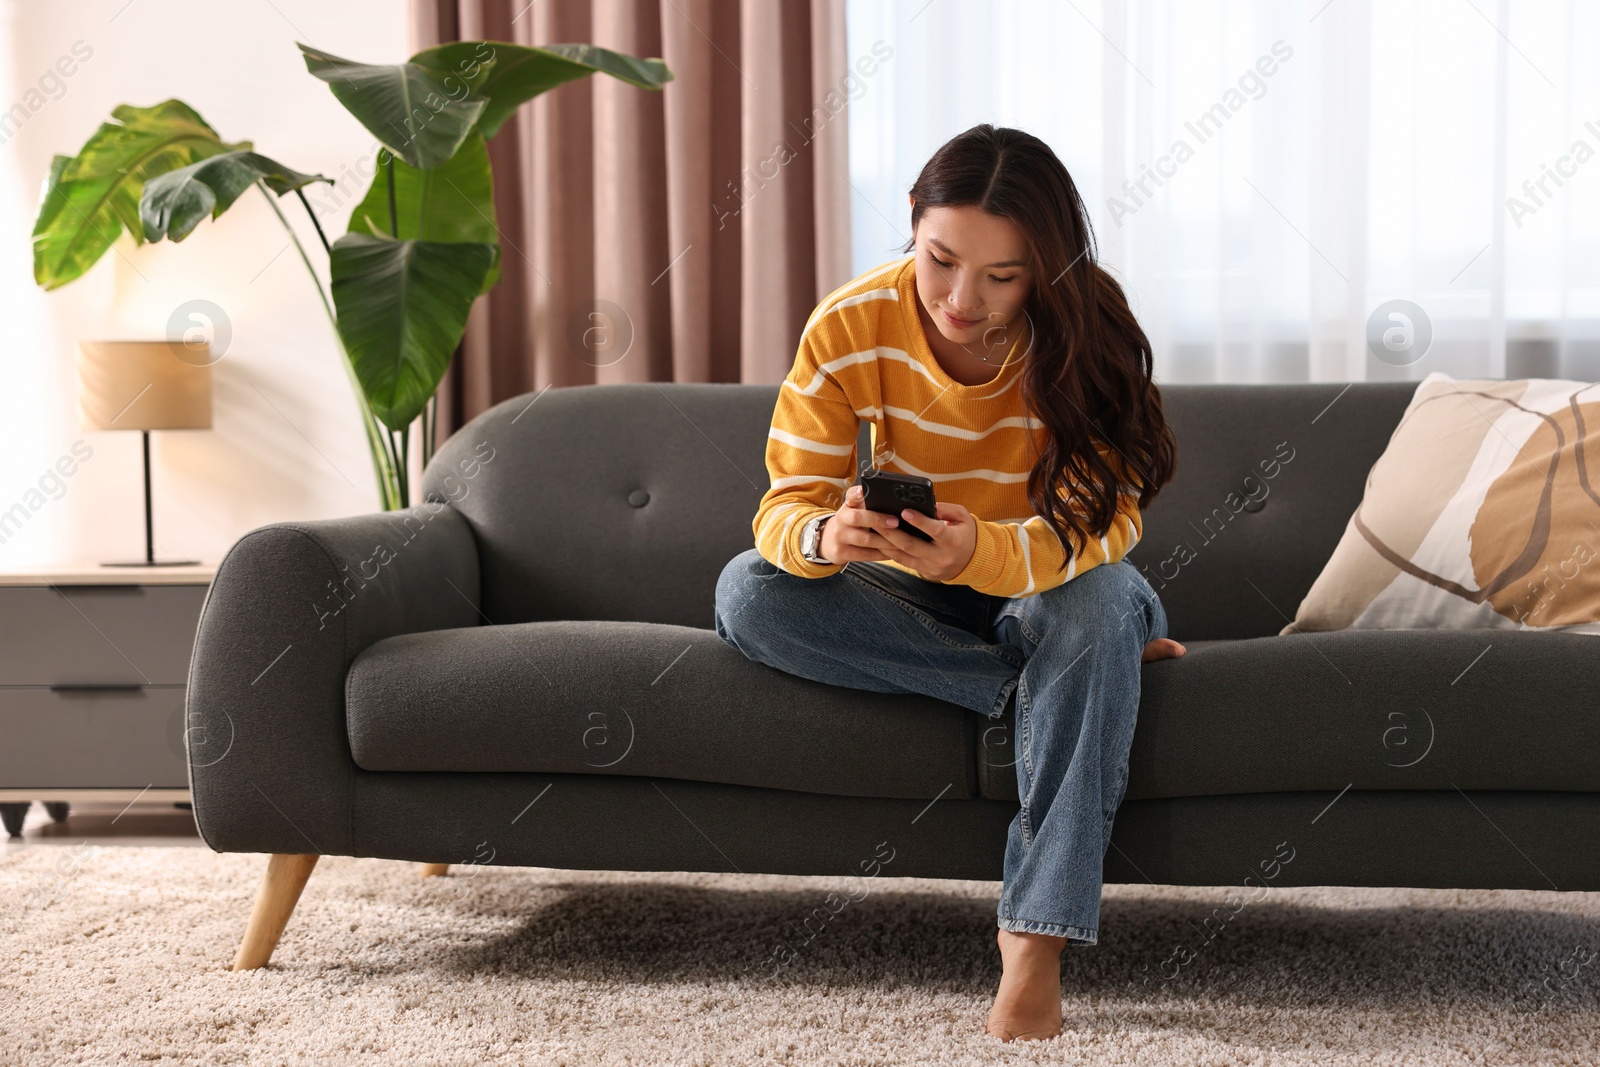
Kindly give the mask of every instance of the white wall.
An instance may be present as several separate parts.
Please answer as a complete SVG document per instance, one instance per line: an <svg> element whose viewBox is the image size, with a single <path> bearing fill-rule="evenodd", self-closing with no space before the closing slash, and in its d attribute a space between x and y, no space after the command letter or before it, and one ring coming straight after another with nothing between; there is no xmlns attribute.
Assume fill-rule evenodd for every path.
<svg viewBox="0 0 1600 1067"><path fill-rule="evenodd" d="M0 111L20 102L37 108L0 148L0 452L0 512L28 499L48 470L82 438L94 453L34 512L18 534L0 543L0 568L31 563L140 558L144 552L139 433L79 430L74 378L78 338L163 338L172 312L188 300L206 300L224 310L233 338L213 370L214 429L154 433L152 439L156 555L217 560L237 537L264 523L375 511L379 502L356 405L327 320L303 265L266 202L253 190L219 220L203 222L183 243L136 246L126 233L88 275L49 294L32 282L30 236L39 188L53 154L73 154L119 102L147 106L175 96L192 106L227 140L252 139L255 149L293 168L341 179L321 218L331 240L343 233L348 212L367 184L356 170L372 165L373 139L305 69L296 41L367 62L396 62L408 56L406 0L283 0L219 3L214 0L0 0ZM326 259L299 203L291 196L279 202L325 279ZM67 79L51 81L51 68L77 44L90 54Z"/></svg>

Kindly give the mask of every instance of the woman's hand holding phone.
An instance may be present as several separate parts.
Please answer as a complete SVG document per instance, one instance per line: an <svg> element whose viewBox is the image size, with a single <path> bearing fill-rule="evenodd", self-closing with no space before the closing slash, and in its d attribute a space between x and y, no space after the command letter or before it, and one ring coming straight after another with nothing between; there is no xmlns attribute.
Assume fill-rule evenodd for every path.
<svg viewBox="0 0 1600 1067"><path fill-rule="evenodd" d="M822 557L834 562L879 561L889 558L881 550L888 545L876 532L885 528L894 518L865 508L863 488L858 484L847 487L844 503L823 526L820 547Z"/></svg>
<svg viewBox="0 0 1600 1067"><path fill-rule="evenodd" d="M843 504L823 527L820 550L824 557L835 562L892 560L910 568L926 580L944 582L959 574L971 559L976 544L976 520L964 506L937 501L935 519L908 508L902 510L899 517L866 509L860 484L848 486ZM926 542L897 528L901 522L913 524L933 538Z"/></svg>

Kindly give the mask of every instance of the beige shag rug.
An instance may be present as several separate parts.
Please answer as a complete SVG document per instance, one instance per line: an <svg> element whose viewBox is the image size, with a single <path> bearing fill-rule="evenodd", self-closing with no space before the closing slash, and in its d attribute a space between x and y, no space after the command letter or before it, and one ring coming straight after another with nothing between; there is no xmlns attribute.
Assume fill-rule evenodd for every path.
<svg viewBox="0 0 1600 1067"><path fill-rule="evenodd" d="M999 883L687 874L618 874L470 866L445 879L422 879L415 864L333 857L320 861L269 969L228 972L266 858L196 849L82 844L9 847L0 857L0 1061L9 1064L143 1063L660 1064L1351 1064L1594 1064L1600 1061L1600 894L1281 888L1254 902L1222 889L1107 886L1098 947L1069 947L1062 968L1067 1031L1054 1041L1004 1046L980 1032L999 975L993 920Z"/></svg>

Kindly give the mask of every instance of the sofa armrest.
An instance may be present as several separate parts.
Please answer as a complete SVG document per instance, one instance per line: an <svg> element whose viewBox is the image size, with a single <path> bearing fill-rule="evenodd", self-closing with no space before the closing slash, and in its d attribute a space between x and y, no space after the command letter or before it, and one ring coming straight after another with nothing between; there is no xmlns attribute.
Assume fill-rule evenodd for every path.
<svg viewBox="0 0 1600 1067"><path fill-rule="evenodd" d="M347 669L357 653L392 635L479 624L479 563L475 540L467 520L445 501L432 501L402 511L264 526L241 537L225 555L203 605L187 686L185 731L194 814L204 841L216 851L353 855L352 804L355 772L347 733L344 694Z"/></svg>

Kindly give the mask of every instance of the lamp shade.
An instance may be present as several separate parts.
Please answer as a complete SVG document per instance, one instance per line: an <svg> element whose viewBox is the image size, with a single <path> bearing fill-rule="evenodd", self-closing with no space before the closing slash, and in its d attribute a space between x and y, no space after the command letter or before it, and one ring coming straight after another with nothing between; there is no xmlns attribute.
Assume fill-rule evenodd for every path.
<svg viewBox="0 0 1600 1067"><path fill-rule="evenodd" d="M79 341L80 357L78 365L80 421L84 430L107 430L206 429L212 427L212 387L209 361L195 359L192 346L163 341Z"/></svg>

